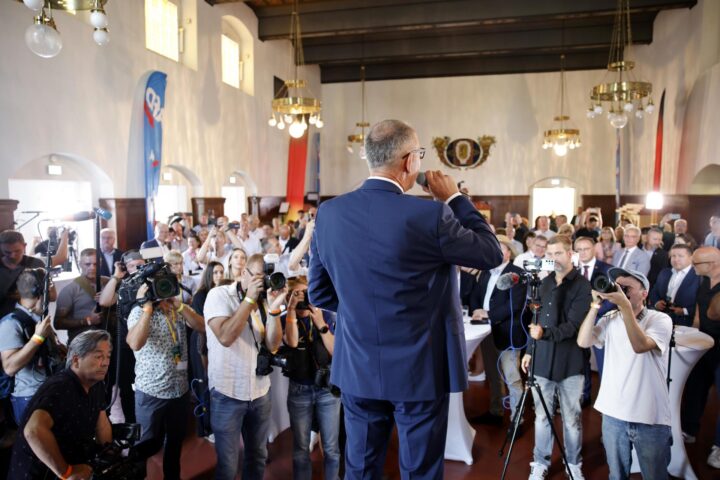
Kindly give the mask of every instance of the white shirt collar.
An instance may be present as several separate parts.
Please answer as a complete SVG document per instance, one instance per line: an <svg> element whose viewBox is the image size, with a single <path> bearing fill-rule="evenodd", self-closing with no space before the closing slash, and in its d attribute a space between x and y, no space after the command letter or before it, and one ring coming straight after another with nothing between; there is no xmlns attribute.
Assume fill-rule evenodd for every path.
<svg viewBox="0 0 720 480"><path fill-rule="evenodd" d="M510 262L506 262L499 265L499 266L492 269L490 271L492 275L500 275L509 263Z"/></svg>
<svg viewBox="0 0 720 480"><path fill-rule="evenodd" d="M589 270L593 270L596 262L596 258L592 258L589 262L585 263L581 262L579 262L580 267L588 266L589 268Z"/></svg>
<svg viewBox="0 0 720 480"><path fill-rule="evenodd" d="M673 269L673 273L678 274L683 273L681 274L686 275L689 271L691 267L692 269L692 265L693 264L689 265L683 269L678 271L678 270Z"/></svg>
<svg viewBox="0 0 720 480"><path fill-rule="evenodd" d="M369 175L368 180L380 180L388 182L396 186L400 191L400 192L404 193L404 190L400 184L393 180L385 177L377 176L370 176Z"/></svg>

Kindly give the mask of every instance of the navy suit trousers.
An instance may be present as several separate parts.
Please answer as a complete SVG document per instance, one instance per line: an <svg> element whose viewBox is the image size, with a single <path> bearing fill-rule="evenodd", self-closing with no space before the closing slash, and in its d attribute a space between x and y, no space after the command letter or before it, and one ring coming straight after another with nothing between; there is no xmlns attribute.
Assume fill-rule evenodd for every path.
<svg viewBox="0 0 720 480"><path fill-rule="evenodd" d="M434 401L420 401L398 402L383 400L366 399L350 395L343 392L341 397L345 415L344 420L348 442L346 446L345 480L381 480L389 440L394 424L397 424L399 447L399 460L402 480L424 480L443 479L443 463L448 419L449 393Z"/></svg>

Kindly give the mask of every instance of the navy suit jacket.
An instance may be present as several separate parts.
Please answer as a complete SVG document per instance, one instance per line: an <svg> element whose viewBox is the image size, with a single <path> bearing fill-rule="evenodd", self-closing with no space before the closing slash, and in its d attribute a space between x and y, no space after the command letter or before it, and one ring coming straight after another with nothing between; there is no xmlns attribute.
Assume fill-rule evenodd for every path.
<svg viewBox="0 0 720 480"><path fill-rule="evenodd" d="M688 312L688 316L676 315L673 313L667 312L671 317L674 324L691 326L695 315L697 292L700 285L700 278L691 267L678 288L674 301L676 306L685 308ZM672 275L672 268L666 268L659 273L656 281L652 288L648 298L649 307L653 309L657 302L666 298L670 279Z"/></svg>
<svg viewBox="0 0 720 480"><path fill-rule="evenodd" d="M309 279L309 296L312 304L338 313L331 373L331 382L350 395L370 399L397 401L426 401L440 398L449 392L461 391L467 388L467 361L456 264L485 270L493 268L503 261L497 240L486 222L467 198L458 196L448 205L403 194L395 185L383 180L369 179L358 189L323 203L318 210L311 248Z"/></svg>
<svg viewBox="0 0 720 480"><path fill-rule="evenodd" d="M512 288L504 291L494 288L491 294L488 313L492 332L493 344L500 350L506 350L511 344L516 348L520 348L527 344L527 336L523 328L523 324L528 325L529 315L529 309L524 309L527 291L527 287L524 282L520 282ZM470 299L470 314L476 309L482 309L489 279L491 275L489 271L484 271L473 289ZM502 274L515 273L522 276L525 272L511 262L503 269ZM526 317L522 318L523 310L526 310Z"/></svg>
<svg viewBox="0 0 720 480"><path fill-rule="evenodd" d="M100 258L100 263L99 275L109 277L114 273L114 266L115 262L121 261L122 257L122 252L117 249L113 249L112 256L112 265L107 265L104 254L101 251Z"/></svg>

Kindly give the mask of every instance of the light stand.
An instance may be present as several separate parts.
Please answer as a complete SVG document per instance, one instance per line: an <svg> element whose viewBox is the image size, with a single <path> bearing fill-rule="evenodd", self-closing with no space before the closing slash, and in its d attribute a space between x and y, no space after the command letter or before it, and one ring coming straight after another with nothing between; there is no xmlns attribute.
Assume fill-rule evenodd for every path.
<svg viewBox="0 0 720 480"><path fill-rule="evenodd" d="M555 429L553 418L548 408L540 387L537 383L535 377L535 354L537 342L533 339L531 343L531 364L529 374L525 384L523 392L517 406L516 410L502 446L499 451L499 456L502 457L509 439L510 444L504 463L501 479L505 480L513 449L517 438L519 426L527 405L528 394L532 388L539 399L551 429L552 436L559 447L566 472L570 480L574 480L570 471L564 446L560 441L559 437ZM539 286L541 282L536 271L531 271L529 280L530 292L530 299L528 304L533 316L532 323L538 325L538 316L541 306L539 296Z"/></svg>

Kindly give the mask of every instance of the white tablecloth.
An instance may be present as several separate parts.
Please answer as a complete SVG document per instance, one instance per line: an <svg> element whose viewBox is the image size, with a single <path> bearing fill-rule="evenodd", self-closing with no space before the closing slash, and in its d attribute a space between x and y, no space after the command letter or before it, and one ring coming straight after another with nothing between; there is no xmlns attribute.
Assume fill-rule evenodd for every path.
<svg viewBox="0 0 720 480"><path fill-rule="evenodd" d="M448 460L462 461L469 465L473 464L472 449L474 437L476 433L469 423L465 415L462 392L450 393L447 437L444 458ZM470 325L468 316L465 320L465 333L467 362L485 337L489 335L491 330L489 325Z"/></svg>
<svg viewBox="0 0 720 480"><path fill-rule="evenodd" d="M676 326L675 331L676 345L672 352L671 371L670 400L673 444L671 448L671 460L667 470L671 475L688 480L698 480L689 461L682 436L681 423L681 401L686 381L692 369L699 360L714 344L712 337L693 328L684 326ZM640 471L635 452L633 450L633 464L631 470L634 474Z"/></svg>

